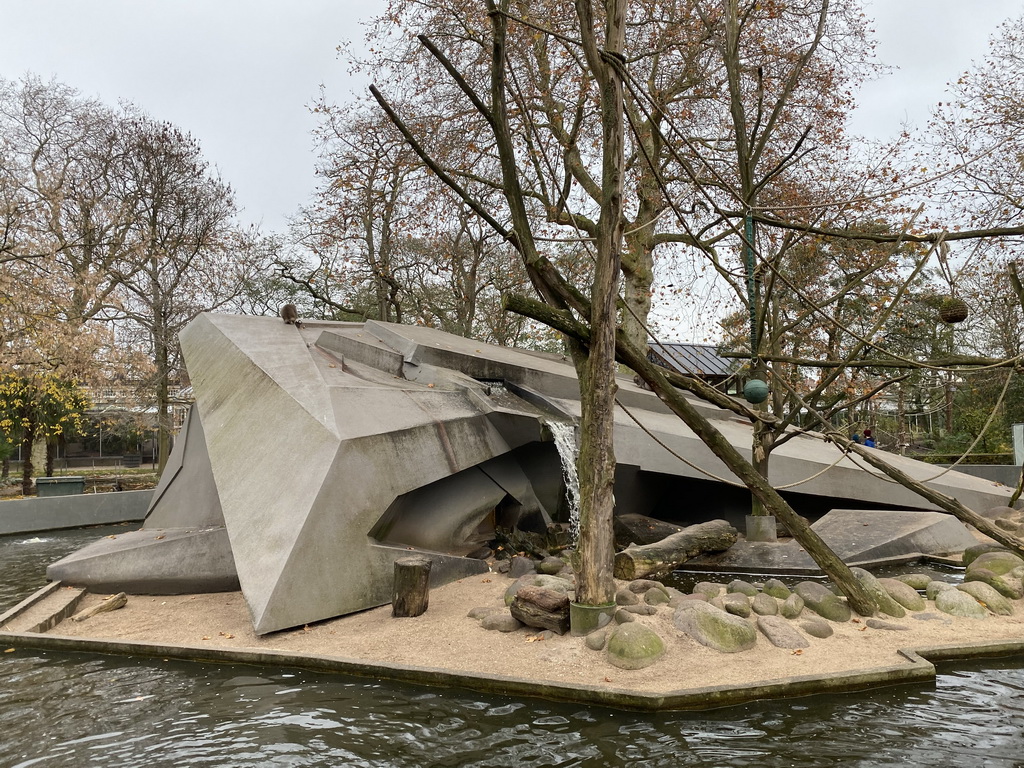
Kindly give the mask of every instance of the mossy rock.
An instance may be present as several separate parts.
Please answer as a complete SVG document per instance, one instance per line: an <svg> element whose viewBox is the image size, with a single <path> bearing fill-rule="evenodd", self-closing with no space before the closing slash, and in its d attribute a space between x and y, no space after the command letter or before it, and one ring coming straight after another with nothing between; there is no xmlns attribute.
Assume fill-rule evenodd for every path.
<svg viewBox="0 0 1024 768"><path fill-rule="evenodd" d="M1014 578L1009 574L1001 575L986 568L970 568L964 576L964 582L980 582L990 585L1000 594L1007 598L1015 600L1024 597L1024 585L1019 578Z"/></svg>
<svg viewBox="0 0 1024 768"><path fill-rule="evenodd" d="M852 611L846 602L841 599L822 584L816 582L804 581L796 585L795 591L804 601L806 607L826 619L840 623L849 621L852 616Z"/></svg>
<svg viewBox="0 0 1024 768"><path fill-rule="evenodd" d="M745 595L749 597L755 597L758 593L757 588L752 584L739 578L730 582L726 588L727 593L736 593Z"/></svg>
<svg viewBox="0 0 1024 768"><path fill-rule="evenodd" d="M961 617L980 619L986 618L988 614L986 610L974 597L955 588L948 590L943 590L936 596L935 603L936 609L946 614Z"/></svg>
<svg viewBox="0 0 1024 768"><path fill-rule="evenodd" d="M753 612L759 616L773 616L779 614L779 603L775 597L764 593L760 593L754 597L751 603L751 608Z"/></svg>
<svg viewBox="0 0 1024 768"><path fill-rule="evenodd" d="M907 615L904 607L893 598L880 583L874 575L862 568L856 567L850 569L852 573L872 598L881 612L891 617L901 618Z"/></svg>
<svg viewBox="0 0 1024 768"><path fill-rule="evenodd" d="M792 592L782 581L773 578L768 580L764 583L763 590L764 593L783 601L790 597Z"/></svg>
<svg viewBox="0 0 1024 768"><path fill-rule="evenodd" d="M1024 560L1013 553L1008 551L991 551L982 554L975 558L967 568L967 574L976 569L985 569L1001 576L1008 574L1015 569L1024 566Z"/></svg>
<svg viewBox="0 0 1024 768"><path fill-rule="evenodd" d="M557 576L530 573L520 577L509 586L504 595L504 600L506 607L511 604L517 592L524 586L530 585L554 590L561 593L566 594L574 590L572 582Z"/></svg>
<svg viewBox="0 0 1024 768"><path fill-rule="evenodd" d="M984 582L972 581L958 585L957 589L973 597L983 606L998 615L1010 616L1014 613L1012 602L1000 594L992 587Z"/></svg>
<svg viewBox="0 0 1024 768"><path fill-rule="evenodd" d="M619 625L611 634L608 640L606 650L608 662L621 669L633 670L647 667L659 660L665 654L665 644L659 635L645 625L633 622Z"/></svg>
<svg viewBox="0 0 1024 768"><path fill-rule="evenodd" d="M804 607L804 601L799 595L794 593L784 600L779 607L779 611L782 616L787 619L795 619L799 617L803 611Z"/></svg>
<svg viewBox="0 0 1024 768"><path fill-rule="evenodd" d="M925 610L926 606L925 600L918 592L916 588L900 580L891 578L879 578L878 582L894 600L907 610L914 611L921 611Z"/></svg>
<svg viewBox="0 0 1024 768"><path fill-rule="evenodd" d="M742 618L730 614L707 603L695 601L677 608L673 618L674 626L705 646L726 653L734 653L750 649L755 645L757 634L752 624Z"/></svg>
<svg viewBox="0 0 1024 768"><path fill-rule="evenodd" d="M931 575L920 573L914 573L912 574L904 574L893 577L896 581L899 581L909 586L913 589L918 591L922 591L926 589L928 584L932 581Z"/></svg>

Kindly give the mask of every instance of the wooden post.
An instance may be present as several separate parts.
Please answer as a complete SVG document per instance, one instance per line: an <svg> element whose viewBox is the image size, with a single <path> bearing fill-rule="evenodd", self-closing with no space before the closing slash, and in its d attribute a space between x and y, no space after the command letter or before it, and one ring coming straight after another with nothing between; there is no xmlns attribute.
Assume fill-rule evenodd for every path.
<svg viewBox="0 0 1024 768"><path fill-rule="evenodd" d="M396 560L394 564L394 578L392 604L394 617L412 617L419 616L427 610L429 598L429 577L432 561L424 556L412 556Z"/></svg>

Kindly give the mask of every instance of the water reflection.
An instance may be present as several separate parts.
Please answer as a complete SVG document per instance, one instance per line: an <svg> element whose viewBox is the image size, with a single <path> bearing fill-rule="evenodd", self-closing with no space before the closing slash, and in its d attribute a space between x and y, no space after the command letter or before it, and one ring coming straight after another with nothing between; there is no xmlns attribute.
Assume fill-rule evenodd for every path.
<svg viewBox="0 0 1024 768"><path fill-rule="evenodd" d="M4 766L465 766L920 766L950 765L1016 768L1024 764L1024 669L1018 661L993 661L950 668L931 686L887 688L868 693L759 703L704 713L642 714L406 686L291 670L18 650L0 656L0 764ZM8 580L9 541L0 543L0 567Z"/></svg>

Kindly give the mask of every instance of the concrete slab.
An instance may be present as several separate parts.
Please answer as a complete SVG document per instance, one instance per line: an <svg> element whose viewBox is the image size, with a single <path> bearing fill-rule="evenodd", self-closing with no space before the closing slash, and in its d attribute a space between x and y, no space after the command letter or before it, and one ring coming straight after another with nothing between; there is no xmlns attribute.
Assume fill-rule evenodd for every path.
<svg viewBox="0 0 1024 768"><path fill-rule="evenodd" d="M15 534L142 521L153 497L153 490L139 490L105 493L86 493L81 495L7 500L0 502L0 535Z"/></svg>

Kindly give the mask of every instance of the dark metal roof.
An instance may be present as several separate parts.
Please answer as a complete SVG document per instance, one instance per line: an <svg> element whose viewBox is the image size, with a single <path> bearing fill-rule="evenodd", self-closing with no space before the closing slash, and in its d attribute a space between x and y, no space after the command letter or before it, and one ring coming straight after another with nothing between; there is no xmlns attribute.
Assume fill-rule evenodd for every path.
<svg viewBox="0 0 1024 768"><path fill-rule="evenodd" d="M650 344L651 354L660 359L655 362L660 362L682 373L710 378L731 376L738 367L736 360L721 357L713 345L685 343L655 343Z"/></svg>

